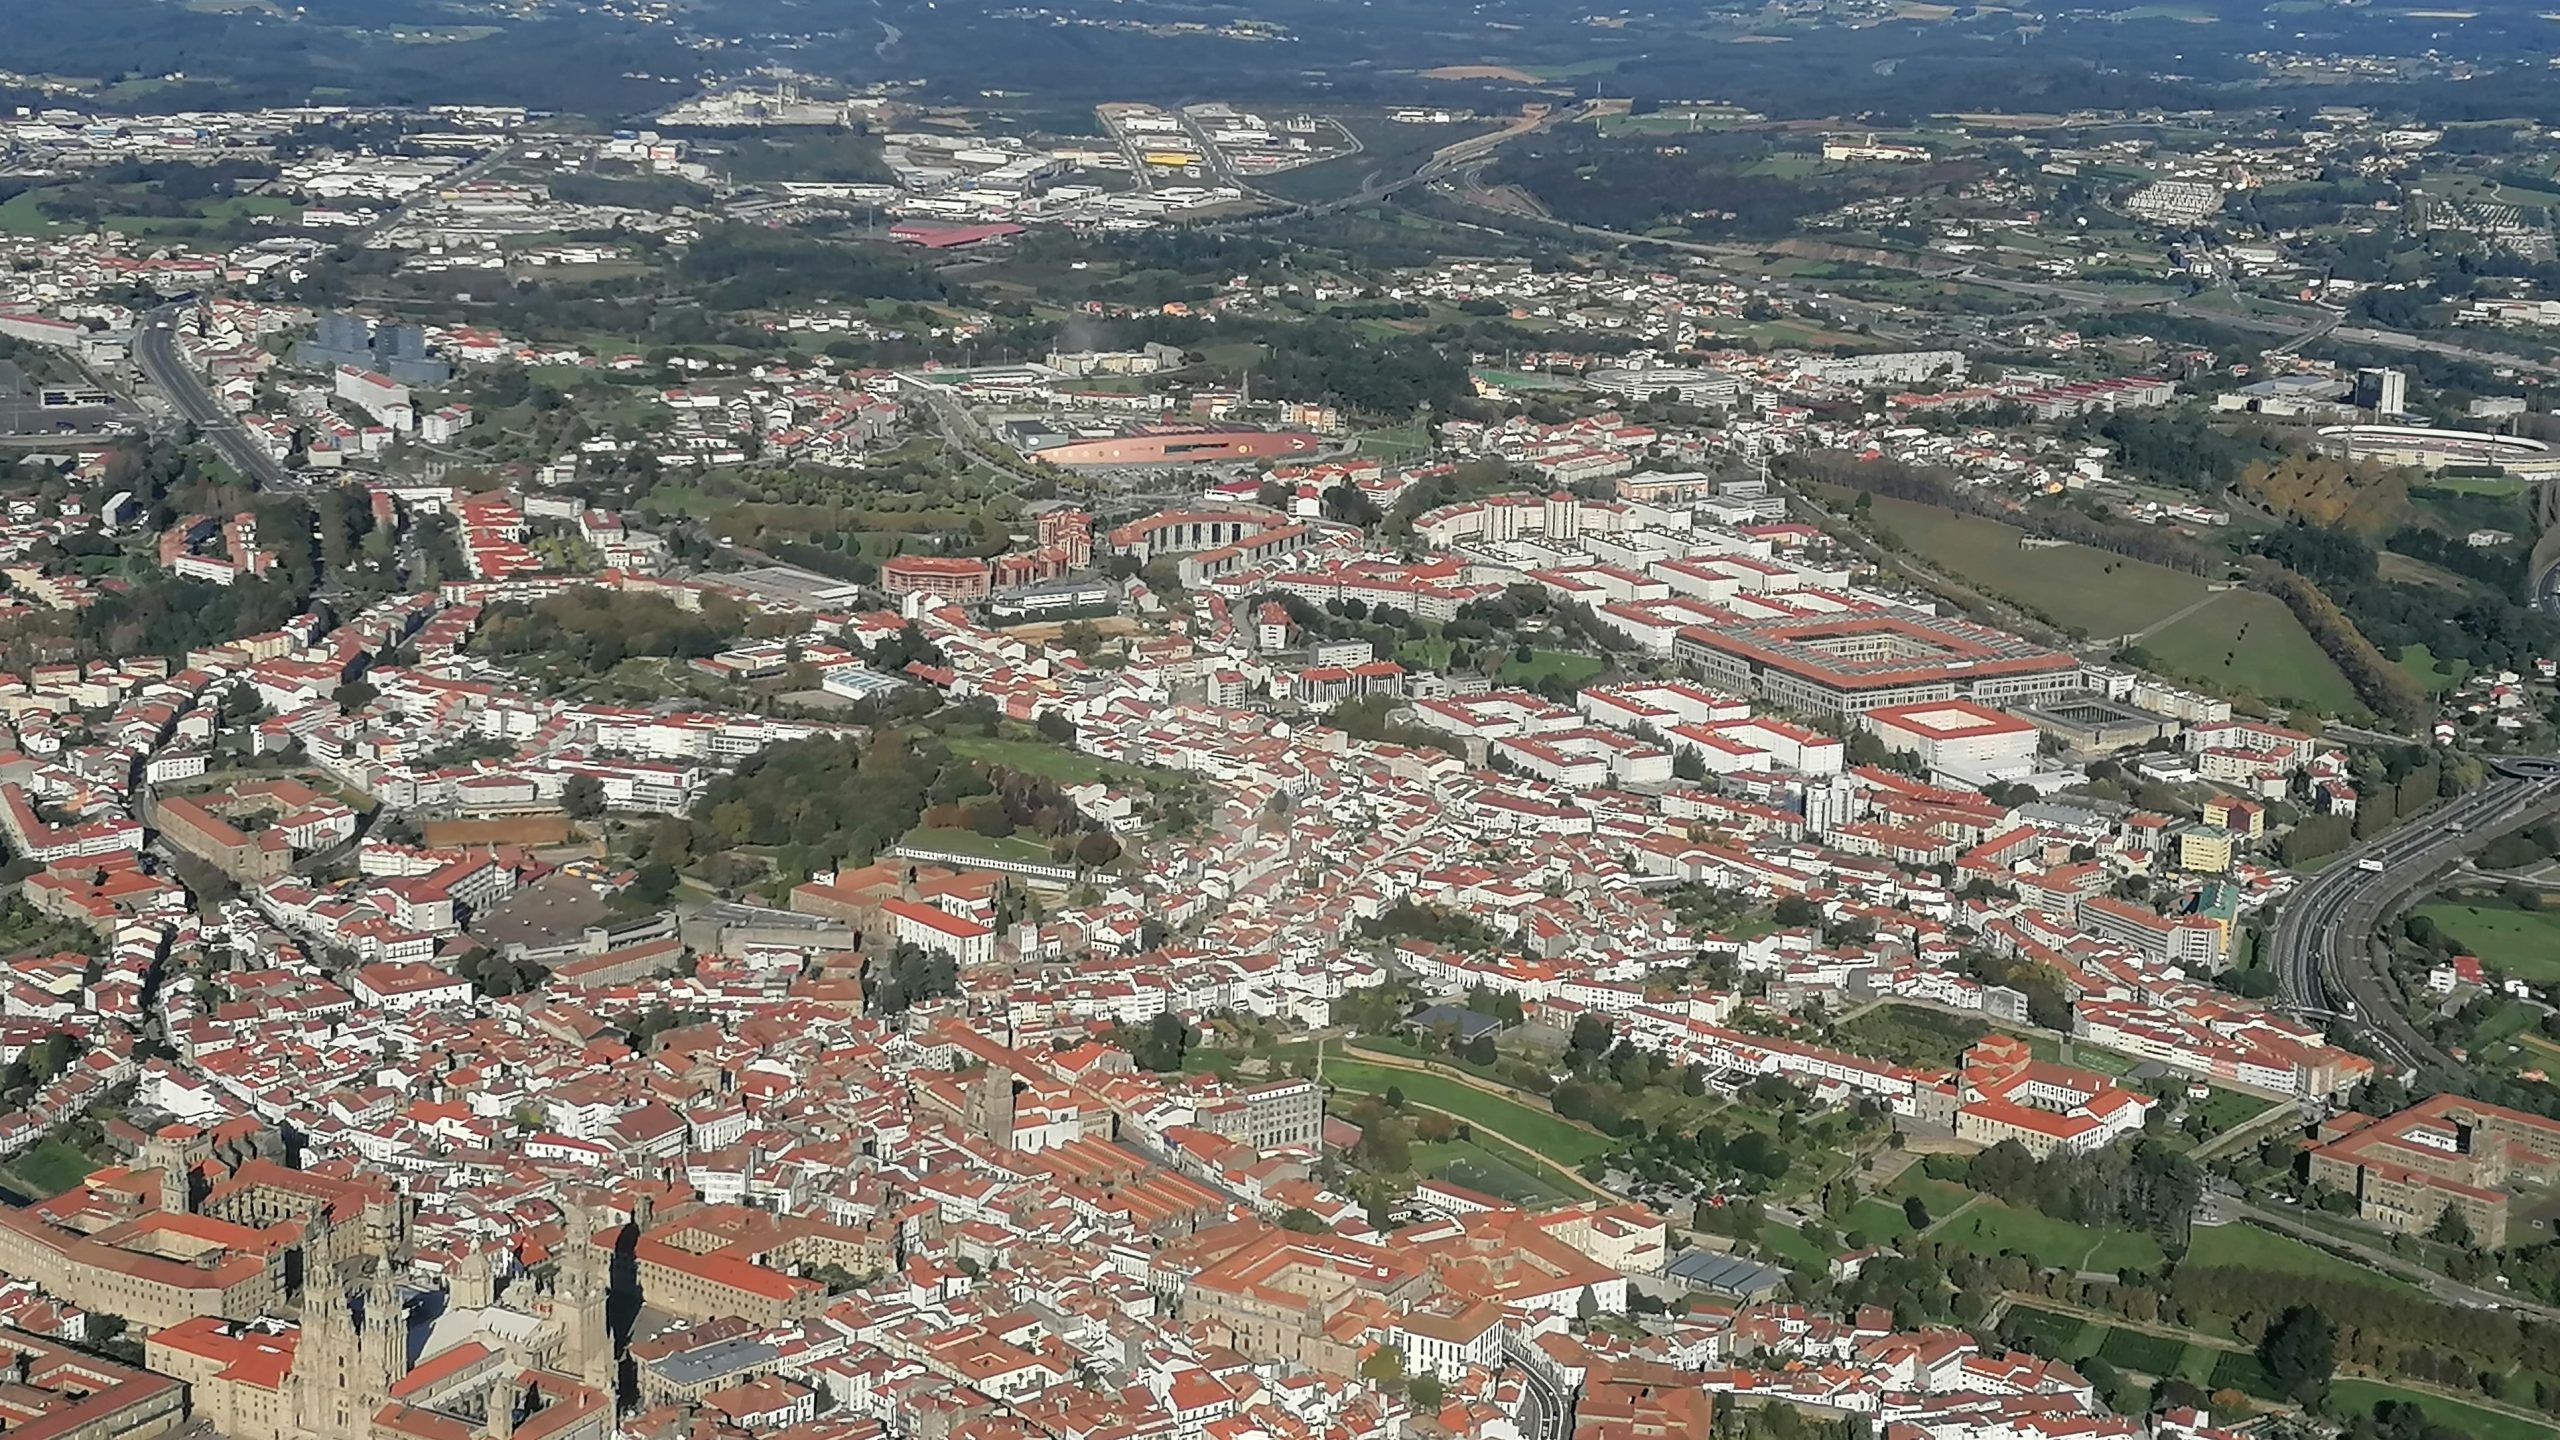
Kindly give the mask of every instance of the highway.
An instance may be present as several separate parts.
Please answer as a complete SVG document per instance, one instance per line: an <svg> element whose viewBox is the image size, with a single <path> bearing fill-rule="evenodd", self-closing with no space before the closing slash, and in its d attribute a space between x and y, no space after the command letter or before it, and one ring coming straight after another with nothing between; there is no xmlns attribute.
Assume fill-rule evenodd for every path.
<svg viewBox="0 0 2560 1440"><path fill-rule="evenodd" d="M185 307L171 306L151 313L137 330L132 354L149 382L158 388L239 473L263 490L297 489L299 482L221 403L177 351L175 327Z"/></svg>
<svg viewBox="0 0 2560 1440"><path fill-rule="evenodd" d="M2352 1026L2370 1035L2389 1057L2404 1065L2459 1069L2459 1061L2426 1037L2410 1020L2389 970L2388 949L2373 942L2378 928L2466 852L2528 823L2560 803L2560 759L2499 759L2488 784L2383 837L2340 856L2286 900L2271 938L2268 959L2287 1005L2301 1011L2344 1014Z"/></svg>

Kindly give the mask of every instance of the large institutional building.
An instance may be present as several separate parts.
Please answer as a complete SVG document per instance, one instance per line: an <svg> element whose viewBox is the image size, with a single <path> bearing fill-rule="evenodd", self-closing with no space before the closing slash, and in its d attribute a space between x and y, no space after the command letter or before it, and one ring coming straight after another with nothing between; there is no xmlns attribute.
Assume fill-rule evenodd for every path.
<svg viewBox="0 0 2560 1440"><path fill-rule="evenodd" d="M2025 702L2066 694L2082 687L2081 662L2021 638L1952 618L1891 609L1713 627L1692 626L1677 633L1673 654L1715 689L1768 701L1787 710L1816 715L1858 715L1891 706L1915 706L1960 699L1990 704Z"/></svg>
<svg viewBox="0 0 2560 1440"><path fill-rule="evenodd" d="M2434 1228L2448 1209L2459 1213L2477 1244L2494 1250L2507 1244L2511 1187L2526 1183L2549 1183L2560 1176L2560 1122L2446 1093L2384 1118L2349 1112L2324 1121L2309 1155L2309 1179L2355 1198L2361 1218L2396 1231L2422 1233Z"/></svg>

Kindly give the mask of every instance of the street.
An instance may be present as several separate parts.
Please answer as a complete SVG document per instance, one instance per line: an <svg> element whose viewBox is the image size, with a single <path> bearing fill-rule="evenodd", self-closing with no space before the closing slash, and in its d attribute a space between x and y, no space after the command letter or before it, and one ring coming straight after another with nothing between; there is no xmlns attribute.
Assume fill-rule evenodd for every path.
<svg viewBox="0 0 2560 1440"><path fill-rule="evenodd" d="M149 382L167 396L180 412L239 474L262 490L297 489L300 483L221 403L177 351L175 327L186 307L172 306L151 313L137 330L132 354Z"/></svg>
<svg viewBox="0 0 2560 1440"><path fill-rule="evenodd" d="M2531 821L2560 800L2560 760L2523 759L2493 761L2498 773L2483 788L2444 804L2378 840L2340 855L2284 902L2269 944L2268 965L2277 975L2284 1004L2298 1011L2320 1014L2341 1012L2350 1025L2373 1036L2385 1053L2402 1064L2457 1069L2460 1062L2422 1034L2407 1016L2389 974L2388 951L2373 945L2374 932L2391 914L2463 854Z"/></svg>

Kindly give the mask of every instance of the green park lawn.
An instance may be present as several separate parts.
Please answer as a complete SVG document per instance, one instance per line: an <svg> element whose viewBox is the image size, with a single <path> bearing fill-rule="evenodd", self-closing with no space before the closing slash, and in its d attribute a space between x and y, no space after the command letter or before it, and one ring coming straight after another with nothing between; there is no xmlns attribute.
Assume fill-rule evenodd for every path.
<svg viewBox="0 0 2560 1440"><path fill-rule="evenodd" d="M1354 1061L1328 1058L1323 1067L1324 1079L1337 1090L1380 1095L1394 1087L1410 1101L1442 1110L1565 1167L1576 1167L1606 1152L1611 1145L1603 1138L1548 1111L1539 1110L1443 1076Z"/></svg>
<svg viewBox="0 0 2560 1440"><path fill-rule="evenodd" d="M1049 847L1041 841L1015 836L987 837L967 829L920 827L904 836L904 844L920 849L973 856L985 859L1014 861L1043 864L1052 863Z"/></svg>
<svg viewBox="0 0 2560 1440"><path fill-rule="evenodd" d="M2156 1240L2146 1234L2114 1228L2082 1226L1985 1198L1955 1216L1941 1218L1928 1235L1931 1239L1986 1255L2015 1251L2041 1266L2078 1270L2115 1271L2128 1268L2147 1269L2163 1264L2164 1256Z"/></svg>
<svg viewBox="0 0 2560 1440"><path fill-rule="evenodd" d="M2379 1288L2410 1290L2404 1282L2287 1236L2245 1223L2195 1227L2182 1265L2196 1269L2245 1268L2372 1285Z"/></svg>
<svg viewBox="0 0 2560 1440"><path fill-rule="evenodd" d="M1607 669L1607 662L1597 657L1564 651L1533 649L1527 662L1506 658L1499 673L1500 683L1513 686L1533 686L1552 676L1559 676L1578 687Z"/></svg>
<svg viewBox="0 0 2560 1440"><path fill-rule="evenodd" d="M2390 1400L2421 1405L2430 1422L2458 1428L2477 1440L2548 1440L2560 1431L2560 1425L2453 1401L2434 1395L2361 1378L2339 1377L2330 1383L2332 1405L2341 1413L2352 1416L2367 1414L2378 1401Z"/></svg>

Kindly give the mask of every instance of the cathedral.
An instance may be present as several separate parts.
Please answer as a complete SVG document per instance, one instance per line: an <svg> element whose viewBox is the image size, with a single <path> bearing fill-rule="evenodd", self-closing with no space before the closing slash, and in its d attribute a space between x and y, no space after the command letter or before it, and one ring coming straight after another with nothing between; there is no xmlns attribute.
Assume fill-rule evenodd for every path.
<svg viewBox="0 0 2560 1440"><path fill-rule="evenodd" d="M154 1332L145 1340L151 1366L191 1384L197 1412L234 1440L456 1440L608 1440L615 1428L618 1365L606 1309L612 1258L583 1209L571 1206L551 1293L520 1305L507 1303L487 1253L474 1250L457 1261L441 1306L427 1322L414 1326L397 1256L374 1256L356 1288L340 1266L315 1266L305 1279L300 1324L204 1317Z"/></svg>

